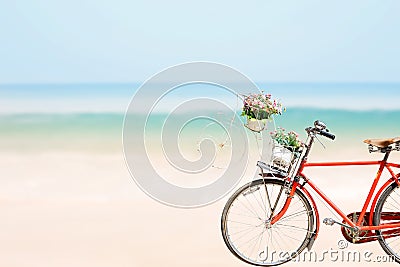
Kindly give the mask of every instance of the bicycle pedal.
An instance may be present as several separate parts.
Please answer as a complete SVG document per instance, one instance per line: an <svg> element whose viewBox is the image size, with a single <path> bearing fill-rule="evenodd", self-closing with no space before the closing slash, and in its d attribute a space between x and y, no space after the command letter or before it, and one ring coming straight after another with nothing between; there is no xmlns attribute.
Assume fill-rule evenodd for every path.
<svg viewBox="0 0 400 267"><path fill-rule="evenodd" d="M335 225L333 224L337 223L334 219L330 218L324 218L323 223L330 226Z"/></svg>
<svg viewBox="0 0 400 267"><path fill-rule="evenodd" d="M335 220L331 218L325 218L323 221L323 223L329 226L334 226L332 225L337 224L341 226L352 230L356 229L348 225L341 222Z"/></svg>

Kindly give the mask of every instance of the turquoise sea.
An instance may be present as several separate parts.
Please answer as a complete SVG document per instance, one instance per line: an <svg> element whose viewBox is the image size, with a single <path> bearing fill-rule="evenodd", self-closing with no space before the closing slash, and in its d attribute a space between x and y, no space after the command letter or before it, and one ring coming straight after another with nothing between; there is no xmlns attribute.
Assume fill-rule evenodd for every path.
<svg viewBox="0 0 400 267"><path fill-rule="evenodd" d="M140 85L135 84L57 84L27 85L0 85L0 150L5 151L22 150L26 151L39 149L48 150L57 150L120 151L122 144L122 128L125 111L134 93ZM276 116L275 125L297 131L304 137L304 128L311 125L315 119L323 120L337 137L337 142L349 143L367 138L372 138L400 136L400 84L259 84L260 88L278 98L288 107L282 116ZM155 125L154 130L160 129L167 116L168 103L175 104L190 98L207 96L224 101L230 97L232 104L236 101L232 95L210 88L191 86L191 90L174 92L163 108L153 114L150 121ZM197 107L192 111L218 117L218 111L204 109ZM226 115L225 120L229 120L233 114ZM199 131L195 126L191 131ZM182 116L182 114L174 114L171 116ZM236 108L241 106L236 103Z"/></svg>

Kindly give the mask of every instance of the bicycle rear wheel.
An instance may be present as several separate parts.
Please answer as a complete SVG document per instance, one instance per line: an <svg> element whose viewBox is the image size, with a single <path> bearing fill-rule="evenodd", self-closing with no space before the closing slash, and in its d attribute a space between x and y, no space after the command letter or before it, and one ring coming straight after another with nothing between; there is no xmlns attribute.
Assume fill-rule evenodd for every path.
<svg viewBox="0 0 400 267"><path fill-rule="evenodd" d="M383 192L377 203L376 208L374 214L374 225L378 226L378 225L390 223L400 223L400 187L394 182ZM380 244L383 249L388 255L392 256L394 260L398 263L400 263L400 228L391 228L384 230L377 230L376 232Z"/></svg>
<svg viewBox="0 0 400 267"><path fill-rule="evenodd" d="M285 263L291 260L301 253L306 247L312 235L312 231L314 227L314 216L312 208L308 200L302 192L298 189L296 190L291 203L287 211L279 221L272 225L269 224L271 213L276 214L281 210L286 200L287 196L283 187L284 181L276 179L269 179L263 180L262 179L246 184L236 191L226 204L222 214L221 223L221 228L224 241L231 252L242 261L259 266L273 266Z"/></svg>

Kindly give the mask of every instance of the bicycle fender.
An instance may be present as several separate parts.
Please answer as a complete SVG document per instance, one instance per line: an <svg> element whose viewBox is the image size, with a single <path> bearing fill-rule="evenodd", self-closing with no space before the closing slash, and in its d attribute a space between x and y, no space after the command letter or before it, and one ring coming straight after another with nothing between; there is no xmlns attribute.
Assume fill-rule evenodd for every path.
<svg viewBox="0 0 400 267"><path fill-rule="evenodd" d="M368 221L369 225L373 225L373 216L376 204L380 197L383 191L389 186L393 183L398 183L398 179L400 178L400 173L399 173L395 176L397 177L392 177L387 180L376 193L370 208L370 212Z"/></svg>
<svg viewBox="0 0 400 267"><path fill-rule="evenodd" d="M313 198L306 188L302 187L298 187L298 189L302 191L310 201L313 209L314 210L315 224L315 228L314 232L310 238L310 240L307 246L307 249L310 251L317 237L319 232L320 222L319 214L317 206Z"/></svg>

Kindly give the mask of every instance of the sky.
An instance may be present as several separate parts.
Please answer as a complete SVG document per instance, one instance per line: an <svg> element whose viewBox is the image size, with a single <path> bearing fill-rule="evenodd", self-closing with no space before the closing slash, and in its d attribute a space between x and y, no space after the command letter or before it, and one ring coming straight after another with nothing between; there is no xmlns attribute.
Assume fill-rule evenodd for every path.
<svg viewBox="0 0 400 267"><path fill-rule="evenodd" d="M257 82L374 82L395 83L400 82L400 15L400 1L394 0L349 0L322 1L316 0L268 1L209 1L140 1L116 0L110 1L88 0L34 0L30 1L12 0L0 0L0 84L26 83L119 83L142 82L164 68L184 62L199 61L211 61L233 66Z"/></svg>

